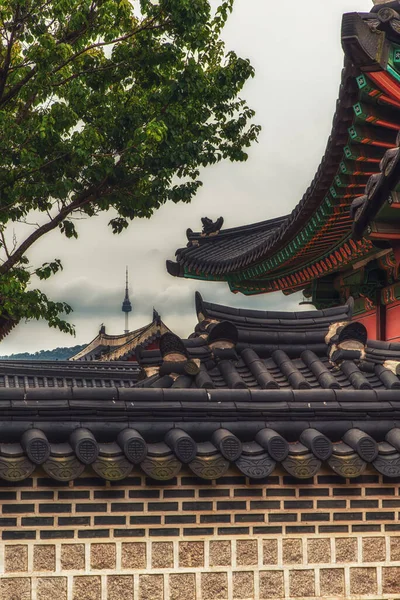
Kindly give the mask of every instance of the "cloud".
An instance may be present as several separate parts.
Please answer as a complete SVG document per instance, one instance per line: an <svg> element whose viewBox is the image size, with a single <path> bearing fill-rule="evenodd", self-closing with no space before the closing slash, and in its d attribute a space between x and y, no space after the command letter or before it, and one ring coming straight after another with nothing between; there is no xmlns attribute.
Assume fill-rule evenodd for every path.
<svg viewBox="0 0 400 600"><path fill-rule="evenodd" d="M172 278L165 270L165 259L173 259L176 249L186 244L186 228L199 229L201 216L214 218L224 215L226 228L259 221L289 213L300 200L316 171L329 135L339 87L343 56L340 41L340 25L342 14L347 11L369 11L371 0L317 0L274 2L263 0L237 0L224 35L229 48L250 59L256 70L256 77L246 85L242 95L256 111L255 122L263 126L259 141L250 149L247 163L223 163L206 169L202 174L203 186L191 204L165 205L151 219L133 222L129 229L118 236L113 236L107 226L110 214L77 223L79 240L66 240L56 231L42 239L29 257L38 264L57 257L63 259L64 271L42 286L51 297L68 301L75 308L71 320L77 326L76 340L50 329L43 323L20 324L1 344L1 354L87 342L96 335L100 323L105 322L108 331L118 333L123 330L124 324L121 308L124 292L125 265L129 266L132 304L131 327L139 327L150 320L153 306L160 312L165 322L182 336L191 332L195 324L194 291L198 288L205 299L234 306L289 310L297 309L301 294L285 297L281 293L250 297L232 294L226 284L199 282Z"/></svg>

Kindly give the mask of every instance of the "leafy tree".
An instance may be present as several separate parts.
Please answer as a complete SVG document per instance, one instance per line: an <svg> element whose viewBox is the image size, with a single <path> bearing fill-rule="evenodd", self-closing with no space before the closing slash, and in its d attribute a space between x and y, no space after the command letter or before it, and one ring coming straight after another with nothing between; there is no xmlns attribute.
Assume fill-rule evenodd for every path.
<svg viewBox="0 0 400 600"><path fill-rule="evenodd" d="M234 0L220 0L217 10L212 12L210 0L3 0L0 4L0 217L0 309L3 319L44 318L52 326L71 332L74 328L62 319L71 309L67 304L51 302L40 290L33 289L34 277L46 279L62 268L60 259L53 259L38 268L30 263L28 253L33 244L47 233L58 228L68 238L77 237L75 217L93 216L113 208L114 214L109 223L114 233L121 233L133 218L148 217L166 201L190 202L200 185L200 168L224 159L242 161L247 159L246 148L257 138L259 127L250 123L254 113L238 95L253 71L249 62L226 50L220 37ZM12 222L24 223L24 236L17 240L12 232Z"/></svg>

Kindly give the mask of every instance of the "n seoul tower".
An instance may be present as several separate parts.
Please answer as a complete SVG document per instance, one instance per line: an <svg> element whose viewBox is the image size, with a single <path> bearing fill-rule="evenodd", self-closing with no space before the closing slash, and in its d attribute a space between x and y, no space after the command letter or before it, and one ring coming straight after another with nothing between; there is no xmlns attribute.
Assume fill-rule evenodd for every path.
<svg viewBox="0 0 400 600"><path fill-rule="evenodd" d="M128 282L128 267L126 267L126 279L125 296L124 300L122 304L122 310L125 314L125 329L124 333L126 334L129 333L129 314L132 310L132 305L130 301L129 295Z"/></svg>

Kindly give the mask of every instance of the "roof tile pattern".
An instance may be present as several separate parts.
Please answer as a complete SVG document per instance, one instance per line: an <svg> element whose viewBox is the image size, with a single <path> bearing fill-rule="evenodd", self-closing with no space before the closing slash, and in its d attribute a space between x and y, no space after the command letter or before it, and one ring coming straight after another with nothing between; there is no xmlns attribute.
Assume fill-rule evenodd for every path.
<svg viewBox="0 0 400 600"><path fill-rule="evenodd" d="M382 179L379 173L379 163L387 151L386 158L396 147L396 134L400 125L400 55L397 50L400 39L400 14L392 10L388 19L386 6L377 6L369 13L350 13L343 16L342 43L345 54L345 63L336 111L326 151L313 181L301 200L289 216L256 224L202 234L190 232L188 246L176 251L176 262L167 261L167 269L172 275L215 280L227 280L232 290L249 294L280 290L302 290L312 280L337 271L365 256L373 257L379 250L373 245L374 237L365 238L365 221L357 227L357 241L351 240L352 226L351 202L365 193L370 196L373 188Z"/></svg>
<svg viewBox="0 0 400 600"><path fill-rule="evenodd" d="M189 359L200 361L199 371L193 378L183 373L175 378L158 369L163 363L160 351L144 351L139 354L139 361L144 373L149 369L157 370L151 376L137 383L137 387L164 388L239 389L262 390L306 390L329 389L357 390L400 389L400 381L397 375L385 365L388 360L400 361L400 344L369 342L363 351L363 359L358 361L348 359L335 362L329 354L330 348L326 340L332 327L343 325L352 319L352 302L340 307L318 311L309 311L289 313L273 311L255 311L247 309L236 309L203 301L202 297L196 293L196 307L200 322L194 335L184 342ZM225 356L213 352L207 341L207 333L216 322L229 321L237 327L238 339L234 349L227 352Z"/></svg>
<svg viewBox="0 0 400 600"><path fill-rule="evenodd" d="M128 360L135 356L136 347L139 345L147 347L160 338L162 334L166 333L169 329L162 321L157 311L153 310L153 319L151 323L136 330L131 332L118 335L109 335L105 333L105 328L102 328L97 336L82 350L77 354L69 359L71 361L91 361L95 360L106 361L119 361Z"/></svg>
<svg viewBox="0 0 400 600"><path fill-rule="evenodd" d="M181 340L169 332L160 344L160 351L136 350L141 369L140 373L126 362L8 363L2 362L0 369L9 386L0 387L0 479L15 483L28 477L39 467L55 481L71 481L89 469L104 480L119 481L138 469L155 480L171 480L185 464L199 479L214 480L223 476L233 464L240 473L253 480L266 478L279 464L294 478L302 479L314 476L324 463L344 478L358 477L369 464L387 477L400 477L400 344L367 342L365 328L351 321L352 303L333 310L290 313L236 309L206 302L197 294L196 303L199 321L189 339ZM70 385L69 380L104 379L108 373L110 386ZM64 386L50 385L50 377L63 379ZM30 376L36 385L30 386Z"/></svg>
<svg viewBox="0 0 400 600"><path fill-rule="evenodd" d="M136 363L114 361L110 363L94 361L89 363L64 361L22 361L2 360L0 364L0 389L9 390L17 389L25 391L43 389L49 390L53 389L80 388L107 388L132 387L137 381L139 369Z"/></svg>

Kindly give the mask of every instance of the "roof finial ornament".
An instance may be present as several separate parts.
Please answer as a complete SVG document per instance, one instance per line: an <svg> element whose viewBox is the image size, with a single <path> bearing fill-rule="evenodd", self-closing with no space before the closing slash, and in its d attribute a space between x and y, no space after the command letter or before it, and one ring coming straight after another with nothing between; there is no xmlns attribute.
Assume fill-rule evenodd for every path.
<svg viewBox="0 0 400 600"><path fill-rule="evenodd" d="M125 314L125 330L124 332L125 334L129 333L129 314L132 310L132 305L129 298L128 274L128 267L126 267L126 279L125 296L124 300L122 304L122 310Z"/></svg>
<svg viewBox="0 0 400 600"><path fill-rule="evenodd" d="M202 231L203 235L207 235L216 234L219 232L223 225L224 220L222 216L221 216L214 222L210 219L207 217L202 218L201 220L203 227Z"/></svg>
<svg viewBox="0 0 400 600"><path fill-rule="evenodd" d="M161 326L161 317L157 310L153 307L153 322L157 322L155 323L159 326Z"/></svg>

